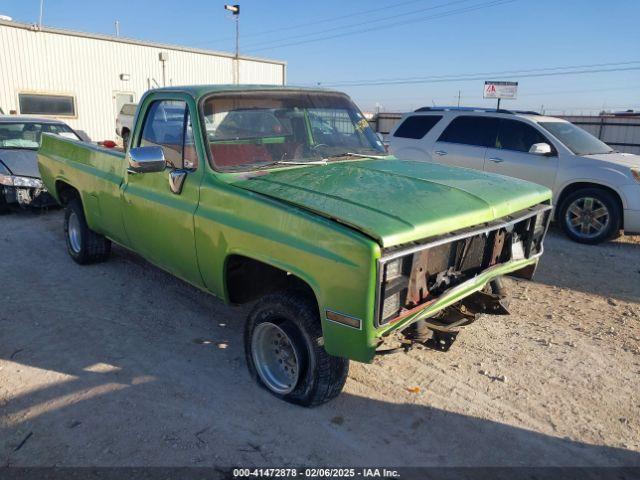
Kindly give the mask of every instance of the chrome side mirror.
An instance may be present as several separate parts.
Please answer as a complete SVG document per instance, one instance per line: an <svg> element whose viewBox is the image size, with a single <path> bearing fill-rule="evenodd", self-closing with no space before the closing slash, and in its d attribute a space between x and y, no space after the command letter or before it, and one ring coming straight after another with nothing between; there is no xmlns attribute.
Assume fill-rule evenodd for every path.
<svg viewBox="0 0 640 480"><path fill-rule="evenodd" d="M548 155L552 153L552 150L550 145L546 143L537 143L530 146L529 152L530 154L543 155Z"/></svg>
<svg viewBox="0 0 640 480"><path fill-rule="evenodd" d="M150 173L161 172L165 170L167 164L162 147L158 146L147 146L143 147L130 148L127 154L129 165L129 171L132 173Z"/></svg>

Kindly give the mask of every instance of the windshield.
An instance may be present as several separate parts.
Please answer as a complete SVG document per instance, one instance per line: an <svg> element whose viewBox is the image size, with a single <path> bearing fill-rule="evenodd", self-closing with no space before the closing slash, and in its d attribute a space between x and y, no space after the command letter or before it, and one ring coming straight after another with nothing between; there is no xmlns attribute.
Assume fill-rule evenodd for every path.
<svg viewBox="0 0 640 480"><path fill-rule="evenodd" d="M206 135L213 161L217 169L227 171L247 170L266 166L280 162L301 163L344 157L348 154L373 155L385 154L384 147L362 114L346 96L338 93L261 91L215 95L208 98L203 105Z"/></svg>
<svg viewBox="0 0 640 480"><path fill-rule="evenodd" d="M81 140L73 131L71 128L63 124L22 122L0 122L0 148L25 149L38 149L42 132L51 133L75 140Z"/></svg>
<svg viewBox="0 0 640 480"><path fill-rule="evenodd" d="M538 124L552 134L576 155L584 155L610 153L614 151L609 146L581 128L571 123L562 121L563 122L538 122Z"/></svg>

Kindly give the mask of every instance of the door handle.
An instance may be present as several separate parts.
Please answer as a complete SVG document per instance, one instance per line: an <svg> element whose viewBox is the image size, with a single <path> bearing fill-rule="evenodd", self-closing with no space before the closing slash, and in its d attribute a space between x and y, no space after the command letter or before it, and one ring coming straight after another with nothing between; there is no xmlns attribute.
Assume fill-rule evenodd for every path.
<svg viewBox="0 0 640 480"><path fill-rule="evenodd" d="M447 152L445 151L440 150L433 152L437 155L442 156L447 155Z"/></svg>
<svg viewBox="0 0 640 480"><path fill-rule="evenodd" d="M489 160L495 163L502 163L503 161L503 159L496 157L490 157Z"/></svg>
<svg viewBox="0 0 640 480"><path fill-rule="evenodd" d="M177 195L181 194L183 187L188 171L184 169L173 169L169 174L169 184L171 192Z"/></svg>
<svg viewBox="0 0 640 480"><path fill-rule="evenodd" d="M130 175L134 175L138 173L139 172L137 172L131 168L127 168L126 172Z"/></svg>

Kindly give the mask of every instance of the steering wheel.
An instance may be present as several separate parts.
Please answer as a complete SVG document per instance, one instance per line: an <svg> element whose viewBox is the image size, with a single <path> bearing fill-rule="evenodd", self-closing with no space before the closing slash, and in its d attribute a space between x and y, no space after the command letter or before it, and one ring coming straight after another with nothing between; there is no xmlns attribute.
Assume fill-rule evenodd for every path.
<svg viewBox="0 0 640 480"><path fill-rule="evenodd" d="M322 148L329 148L329 145L323 143L319 143L311 147L311 150L315 152L319 149Z"/></svg>

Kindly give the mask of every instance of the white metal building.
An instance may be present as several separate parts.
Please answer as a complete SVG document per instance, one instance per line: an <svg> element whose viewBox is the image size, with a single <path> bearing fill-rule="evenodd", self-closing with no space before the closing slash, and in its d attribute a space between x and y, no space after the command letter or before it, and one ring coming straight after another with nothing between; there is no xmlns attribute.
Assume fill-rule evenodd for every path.
<svg viewBox="0 0 640 480"><path fill-rule="evenodd" d="M139 41L126 38L76 32L0 20L0 107L6 114L11 113L60 118L72 127L86 131L93 140L115 139L115 118L123 103L137 102L146 90L165 85L216 84L235 83L235 75L239 76L239 83L252 84L286 84L286 62L241 56L237 65L233 54Z"/></svg>

